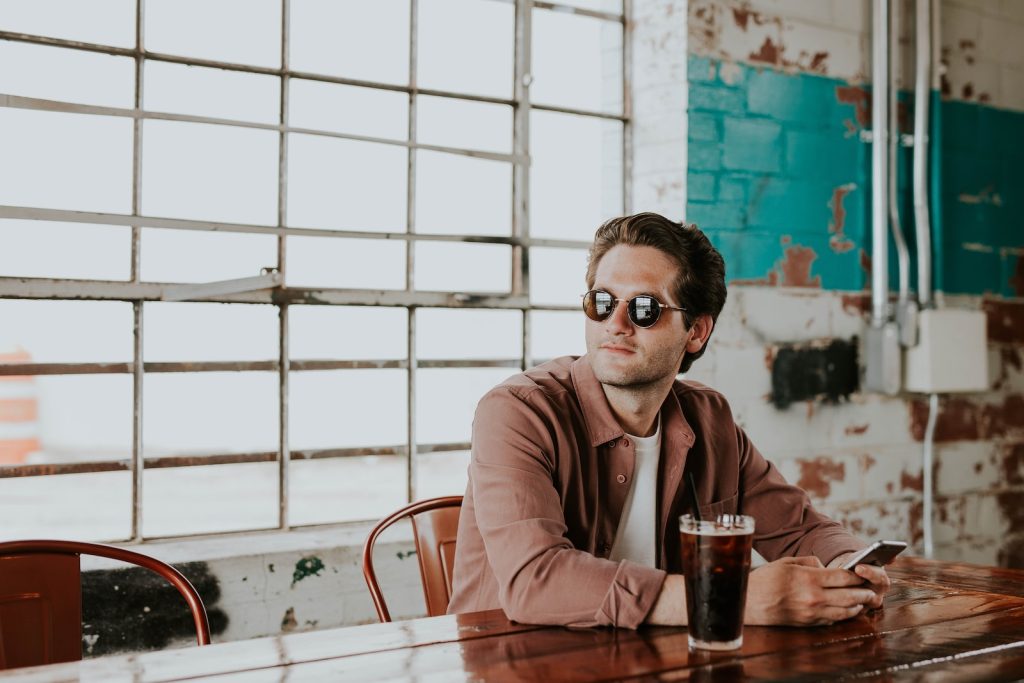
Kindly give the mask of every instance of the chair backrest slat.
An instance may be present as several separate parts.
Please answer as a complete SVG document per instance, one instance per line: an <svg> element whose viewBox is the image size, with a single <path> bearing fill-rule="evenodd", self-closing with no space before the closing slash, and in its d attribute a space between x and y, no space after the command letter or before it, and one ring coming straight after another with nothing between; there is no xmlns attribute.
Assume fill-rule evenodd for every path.
<svg viewBox="0 0 1024 683"><path fill-rule="evenodd" d="M364 545L363 558L363 572L380 621L389 623L391 616L377 581L372 559L373 548L377 538L383 531L398 521L409 518L412 524L426 606L429 617L445 614L451 594L454 565L455 543L463 496L449 496L415 502L391 514L379 522L370 533Z"/></svg>
<svg viewBox="0 0 1024 683"><path fill-rule="evenodd" d="M148 555L108 545L64 540L27 540L0 543L0 669L80 660L82 645L80 554L86 554L104 557L137 565L156 573L172 584L187 602L195 624L197 643L202 646L210 643L210 629L206 610L198 593L186 577L173 567Z"/></svg>

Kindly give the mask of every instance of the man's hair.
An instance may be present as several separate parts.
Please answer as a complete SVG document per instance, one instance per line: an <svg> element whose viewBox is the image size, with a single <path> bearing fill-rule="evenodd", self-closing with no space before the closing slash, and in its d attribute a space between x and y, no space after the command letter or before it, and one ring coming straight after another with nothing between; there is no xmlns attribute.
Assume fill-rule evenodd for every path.
<svg viewBox="0 0 1024 683"><path fill-rule="evenodd" d="M633 215L610 219L598 228L588 255L586 282L588 289L593 288L597 268L600 261L609 250L618 245L655 247L672 259L678 265L678 275L673 285L678 304L687 310L683 313L688 329L698 316L708 315L716 322L726 300L725 267L723 258L704 233L693 224L677 223L655 213L646 212ZM708 344L706 339L705 344L698 352L685 354L679 372L687 372L693 362L703 354Z"/></svg>

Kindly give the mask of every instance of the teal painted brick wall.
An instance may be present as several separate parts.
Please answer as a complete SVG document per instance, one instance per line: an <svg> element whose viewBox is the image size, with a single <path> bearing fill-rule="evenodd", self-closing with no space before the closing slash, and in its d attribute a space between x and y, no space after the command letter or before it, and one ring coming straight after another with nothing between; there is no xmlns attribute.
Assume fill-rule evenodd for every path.
<svg viewBox="0 0 1024 683"><path fill-rule="evenodd" d="M690 54L689 157L687 219L701 226L725 255L729 281L858 291L868 284L870 244L870 147L858 137L870 114L870 91L837 79L807 74L791 74L739 64L731 65L726 80L716 59ZM933 207L936 288L949 293L1024 295L1024 114L971 103L936 101L937 138L932 148L938 156ZM912 150L902 148L897 190L905 233L913 256L913 207L910 192ZM890 237L890 274L894 289L897 281L895 250ZM909 281L917 283L913 267Z"/></svg>

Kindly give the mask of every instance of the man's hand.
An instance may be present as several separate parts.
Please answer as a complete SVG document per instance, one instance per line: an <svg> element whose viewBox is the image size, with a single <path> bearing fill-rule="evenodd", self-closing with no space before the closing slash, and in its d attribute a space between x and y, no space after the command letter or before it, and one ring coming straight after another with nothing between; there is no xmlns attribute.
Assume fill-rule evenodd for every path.
<svg viewBox="0 0 1024 683"><path fill-rule="evenodd" d="M891 586L891 582L884 568L866 564L859 564L852 570L867 583L863 585L875 591L877 600L865 606L874 609L880 608L886 593ZM830 568L842 566L853 553L848 553L834 559L829 565Z"/></svg>
<svg viewBox="0 0 1024 683"><path fill-rule="evenodd" d="M859 565L857 573L839 568L825 568L817 558L808 556L781 559L767 564L751 572L748 581L747 601L744 622L753 625L790 625L799 626L828 624L854 617L866 607L879 607L890 582L881 568ZM871 587L863 586L864 580L868 580Z"/></svg>

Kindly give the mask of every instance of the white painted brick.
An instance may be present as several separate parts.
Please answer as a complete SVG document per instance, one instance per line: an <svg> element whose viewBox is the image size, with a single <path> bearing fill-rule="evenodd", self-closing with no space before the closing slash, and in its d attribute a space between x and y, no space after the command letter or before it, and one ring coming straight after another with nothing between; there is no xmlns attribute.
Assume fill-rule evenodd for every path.
<svg viewBox="0 0 1024 683"><path fill-rule="evenodd" d="M944 3L941 10L940 17L941 28L940 33L943 47L949 47L954 50L959 48L960 43L965 40L974 42L976 46L980 37L981 23L981 14L974 9L966 8L958 4Z"/></svg>
<svg viewBox="0 0 1024 683"><path fill-rule="evenodd" d="M764 348L718 346L716 350L716 359L713 385L731 401L750 400L767 401L772 391L771 374L766 365L766 352Z"/></svg>
<svg viewBox="0 0 1024 683"><path fill-rule="evenodd" d="M745 310L747 293L762 289L757 287L735 286L729 286L726 303L717 321L710 343L714 345L738 346L742 347L751 346L764 347L765 343L746 323Z"/></svg>
<svg viewBox="0 0 1024 683"><path fill-rule="evenodd" d="M829 337L830 317L827 309L822 310L821 299L830 295L817 292L805 292L797 290L760 287L754 287L745 291L743 301L744 317L753 334L765 344L799 342Z"/></svg>
<svg viewBox="0 0 1024 683"><path fill-rule="evenodd" d="M815 54L823 52L828 54L825 64L829 77L851 80L861 79L868 71L868 56L861 50L859 34L852 32L805 23L788 21L783 24L781 39L785 49L783 53L785 60L806 68Z"/></svg>
<svg viewBox="0 0 1024 683"><path fill-rule="evenodd" d="M1024 4L1018 0L999 0L999 13L1005 18L1019 24L1024 25Z"/></svg>
<svg viewBox="0 0 1024 683"><path fill-rule="evenodd" d="M912 448L910 432L910 418L907 404L904 400L871 393L856 393L850 396L849 401L840 405L836 423L836 444L849 448L858 448L886 446L897 444Z"/></svg>
<svg viewBox="0 0 1024 683"><path fill-rule="evenodd" d="M844 294L845 293L837 293L828 300L830 320L829 335L840 338L849 339L855 336L863 338L868 325L865 315L851 300L858 293L851 293L845 294L849 298L844 301Z"/></svg>
<svg viewBox="0 0 1024 683"><path fill-rule="evenodd" d="M819 503L837 504L861 501L861 474L860 459L853 455L822 455L814 457L780 460L776 464L787 481L804 489L817 507Z"/></svg>
<svg viewBox="0 0 1024 683"><path fill-rule="evenodd" d="M675 172L656 172L634 177L633 190L633 212L652 211L679 220L683 218L686 202L685 173Z"/></svg>
<svg viewBox="0 0 1024 683"><path fill-rule="evenodd" d="M860 492L861 500L868 501L878 501L910 498L915 499L919 497L922 478L921 455L916 445L909 444L905 447L873 448L861 455L860 460L862 488Z"/></svg>
<svg viewBox="0 0 1024 683"><path fill-rule="evenodd" d="M937 445L934 450L936 467L935 485L936 495L948 495L974 491L983 491L996 487L1000 483L999 450L993 442L960 442Z"/></svg>
<svg viewBox="0 0 1024 683"><path fill-rule="evenodd" d="M649 86L641 90L634 90L634 119L638 127L647 127L651 126L644 117L662 117L668 115L685 115L688 95L686 82ZM680 128L685 123L685 119L680 119ZM672 129L676 127L673 122Z"/></svg>
<svg viewBox="0 0 1024 683"><path fill-rule="evenodd" d="M871 0L831 0L833 25L842 29L862 34L868 34L871 28Z"/></svg>
<svg viewBox="0 0 1024 683"><path fill-rule="evenodd" d="M834 21L832 3L828 1L784 0L751 0L749 3L750 7L768 17L780 17L790 19L802 19L824 25L831 25Z"/></svg>
<svg viewBox="0 0 1024 683"><path fill-rule="evenodd" d="M1006 108L1017 111L1024 111L1024 67L1003 64L1000 68L999 77L999 105ZM1020 42L1024 42L1023 35Z"/></svg>
<svg viewBox="0 0 1024 683"><path fill-rule="evenodd" d="M637 168L642 170L646 173L661 171L668 172L672 171L679 172L685 175L686 163L686 138L682 138L673 142L661 142L643 145L635 145L634 150L634 163Z"/></svg>
<svg viewBox="0 0 1024 683"><path fill-rule="evenodd" d="M763 401L749 400L735 402L732 406L736 420L746 431L754 443L765 456L777 462L788 458L804 456L809 453L827 452L833 445L836 414L842 408L805 402L794 404L782 411Z"/></svg>
<svg viewBox="0 0 1024 683"><path fill-rule="evenodd" d="M644 112L641 119L644 125L639 125L634 133L634 146L653 146L669 144L675 147L674 158L681 159L684 164L687 137L686 120L686 115L684 111L679 110L665 113Z"/></svg>
<svg viewBox="0 0 1024 683"><path fill-rule="evenodd" d="M855 535L867 542L882 539L912 541L910 520L914 503L907 501L889 501L880 503L838 504L823 504L816 507L823 513L841 523Z"/></svg>
<svg viewBox="0 0 1024 683"><path fill-rule="evenodd" d="M718 54L726 58L750 62L751 56L761 51L763 45L769 40L776 47L781 46L781 21L774 15L763 16L764 22L756 21L753 16L748 19L745 26L741 26L734 15L732 7L727 7L716 15L719 22Z"/></svg>

